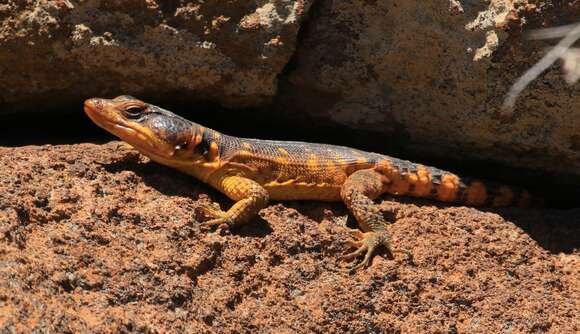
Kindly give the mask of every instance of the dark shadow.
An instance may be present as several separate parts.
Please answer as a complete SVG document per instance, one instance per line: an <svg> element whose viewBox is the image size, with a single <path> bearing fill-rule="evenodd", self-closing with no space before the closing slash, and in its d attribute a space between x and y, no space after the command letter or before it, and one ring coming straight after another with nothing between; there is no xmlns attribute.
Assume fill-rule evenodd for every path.
<svg viewBox="0 0 580 334"><path fill-rule="evenodd" d="M553 254L562 253L570 254L580 248L580 209L571 209L567 210L553 209L533 209L505 208L504 209L488 210L498 214L507 220L512 222L523 230L543 248Z"/></svg>
<svg viewBox="0 0 580 334"><path fill-rule="evenodd" d="M176 196L197 198L200 193L200 189L201 183L193 178L168 167L152 162L142 162L139 154L127 155L122 159L103 165L104 169L110 173L118 173L122 171L131 171L141 178L145 184L168 196ZM203 193L208 192L204 189Z"/></svg>
<svg viewBox="0 0 580 334"><path fill-rule="evenodd" d="M132 171L148 186L155 189L166 196L174 196L185 197L197 200L201 194L207 195L212 202L218 203L222 209L228 209L233 203L231 200L216 190L192 177L165 166L152 162L142 162L139 154L127 155L122 159L103 165L104 169L110 173L118 173L122 171ZM235 228L232 233L245 237L263 237L271 233L272 229L265 220L257 216L251 223ZM198 216L196 212L192 212L192 216Z"/></svg>
<svg viewBox="0 0 580 334"><path fill-rule="evenodd" d="M508 207L504 208L474 208L480 211L493 213L497 214L507 221L511 222L523 230L544 249L552 254L556 254L561 252L569 254L580 248L580 209L525 208ZM433 206L442 209L459 206L429 200L406 197L401 197L383 196L381 199L407 204L413 204L419 206Z"/></svg>
<svg viewBox="0 0 580 334"><path fill-rule="evenodd" d="M236 228L233 232L234 233L242 237L262 238L272 233L273 230L267 221L258 216L249 223Z"/></svg>
<svg viewBox="0 0 580 334"><path fill-rule="evenodd" d="M341 217L348 214L346 207L340 202L328 202L316 201L282 201L278 203L283 203L284 207L296 210L301 215L319 223L324 219Z"/></svg>

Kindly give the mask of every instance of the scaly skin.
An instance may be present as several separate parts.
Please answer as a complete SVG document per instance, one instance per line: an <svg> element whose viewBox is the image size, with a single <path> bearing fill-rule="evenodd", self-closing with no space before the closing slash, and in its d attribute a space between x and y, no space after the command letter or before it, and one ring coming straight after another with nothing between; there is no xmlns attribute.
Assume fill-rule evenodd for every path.
<svg viewBox="0 0 580 334"><path fill-rule="evenodd" d="M304 200L343 201L357 221L362 231L353 231L354 240L351 244L358 249L344 257L350 259L364 255L363 259L354 269L368 266L376 248L383 244L391 257L392 251L386 229L388 222L373 200L384 193L417 197L475 206L503 206L512 205L527 206L531 199L528 193L505 186L485 184L479 181L459 177L452 173L379 154L333 145L238 138L225 135L184 119L166 110L128 96L121 96L111 100L94 98L85 102L85 112L98 125L125 141L156 162L178 169L212 186L233 200L235 204L227 211L207 210L212 219L201 225L230 227L248 222L271 200Z"/></svg>

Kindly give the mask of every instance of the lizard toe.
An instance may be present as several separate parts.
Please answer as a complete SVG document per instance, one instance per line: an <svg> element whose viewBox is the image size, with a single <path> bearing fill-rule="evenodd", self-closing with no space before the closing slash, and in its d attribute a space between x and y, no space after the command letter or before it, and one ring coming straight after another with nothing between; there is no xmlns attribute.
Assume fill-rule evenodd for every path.
<svg viewBox="0 0 580 334"><path fill-rule="evenodd" d="M225 217L219 217L221 218L216 218L199 224L201 228L207 230L211 229L216 226L220 229L229 229L232 225L233 227L233 222L232 220Z"/></svg>
<svg viewBox="0 0 580 334"><path fill-rule="evenodd" d="M342 260L350 261L358 257L366 252L367 252L368 248L367 244L361 243L359 247L356 250L341 257Z"/></svg>
<svg viewBox="0 0 580 334"><path fill-rule="evenodd" d="M196 207L196 211L205 216L209 218L219 218L223 216L226 213L219 208L214 205L210 204L205 204L205 203Z"/></svg>
<svg viewBox="0 0 580 334"><path fill-rule="evenodd" d="M350 268L350 272L365 268L370 266L372 258L378 247L382 245L386 248L388 257L392 259L393 258L392 251L386 231L373 232L350 233L356 238L359 237L362 239L349 241L348 244L358 249L341 257L341 259L349 261L359 257L364 254L363 260Z"/></svg>
<svg viewBox="0 0 580 334"><path fill-rule="evenodd" d="M355 240L360 240L364 239L364 233L361 231L357 229L351 229L350 228L349 233Z"/></svg>

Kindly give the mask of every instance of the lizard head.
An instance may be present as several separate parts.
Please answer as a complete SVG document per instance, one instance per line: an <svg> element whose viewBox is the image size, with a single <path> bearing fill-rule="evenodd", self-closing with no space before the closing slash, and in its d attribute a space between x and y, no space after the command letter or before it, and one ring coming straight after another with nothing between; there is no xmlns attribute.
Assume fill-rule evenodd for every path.
<svg viewBox="0 0 580 334"><path fill-rule="evenodd" d="M190 161L195 158L195 150L184 150L189 144L193 145L192 140L193 127L192 123L168 111L132 97L124 95L112 99L92 98L85 101L84 110L88 117L99 126L126 142L154 160L160 160L168 162Z"/></svg>

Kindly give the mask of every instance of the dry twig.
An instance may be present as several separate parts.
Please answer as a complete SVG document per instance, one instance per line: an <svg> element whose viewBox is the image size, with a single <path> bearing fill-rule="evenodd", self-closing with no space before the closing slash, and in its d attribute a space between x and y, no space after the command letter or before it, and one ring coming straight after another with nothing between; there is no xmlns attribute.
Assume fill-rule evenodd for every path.
<svg viewBox="0 0 580 334"><path fill-rule="evenodd" d="M562 59L564 63L563 69L566 73L566 78L567 82L572 83L576 82L580 77L580 49L570 47L580 38L580 22L579 24L569 25L560 27L538 30L530 34L530 39L546 39L563 37L544 57L528 70L510 87L503 104L503 109L507 111L513 110L516 100L522 91L535 79L558 59Z"/></svg>

